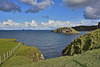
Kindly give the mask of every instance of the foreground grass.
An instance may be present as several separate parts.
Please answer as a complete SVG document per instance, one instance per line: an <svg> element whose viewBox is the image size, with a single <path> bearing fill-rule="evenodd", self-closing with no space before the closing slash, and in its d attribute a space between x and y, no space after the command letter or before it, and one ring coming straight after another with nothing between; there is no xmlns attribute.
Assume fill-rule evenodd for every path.
<svg viewBox="0 0 100 67"><path fill-rule="evenodd" d="M12 65L16 65L17 62L19 65L24 64L29 64L33 62L37 62L43 60L44 60L44 58L42 54L36 47L31 47L33 46L29 47L22 44L19 46L19 47L9 59L2 64L7 64L6 67L7 67L11 64ZM0 39L0 53L2 56L3 57L3 53L5 53L11 50L19 44L20 43L15 40L17 39ZM2 66L1 64L0 66ZM4 58L2 58L2 59L3 59ZM10 63L7 63L8 62Z"/></svg>
<svg viewBox="0 0 100 67"><path fill-rule="evenodd" d="M33 62L37 62L43 60L45 58L41 55L43 54L35 47L32 47L31 45L31 47L21 44L19 48L20 49L17 49L15 53L14 53L12 57L22 56L25 57L29 59Z"/></svg>
<svg viewBox="0 0 100 67"><path fill-rule="evenodd" d="M14 58L14 57L3 64L2 67L99 67L100 65L100 49L93 49L95 50L91 50L86 52L82 54L76 54L73 56L65 56L52 59L45 60L40 62L30 63L32 62L25 60L27 61L26 65L24 60L24 62L21 61L25 59L19 59L21 60L17 62L18 59ZM12 61L15 63L10 62Z"/></svg>

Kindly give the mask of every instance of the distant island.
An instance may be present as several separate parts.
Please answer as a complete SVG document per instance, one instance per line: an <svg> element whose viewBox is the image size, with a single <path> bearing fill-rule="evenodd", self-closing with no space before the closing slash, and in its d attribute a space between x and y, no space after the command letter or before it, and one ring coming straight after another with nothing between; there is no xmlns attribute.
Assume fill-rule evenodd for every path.
<svg viewBox="0 0 100 67"><path fill-rule="evenodd" d="M52 32L60 33L67 34L81 34L79 32L70 27L61 27L56 29L51 31Z"/></svg>
<svg viewBox="0 0 100 67"><path fill-rule="evenodd" d="M95 30L99 28L100 28L100 22L98 22L98 25L86 26L81 26L71 27L74 29L78 31L90 31Z"/></svg>

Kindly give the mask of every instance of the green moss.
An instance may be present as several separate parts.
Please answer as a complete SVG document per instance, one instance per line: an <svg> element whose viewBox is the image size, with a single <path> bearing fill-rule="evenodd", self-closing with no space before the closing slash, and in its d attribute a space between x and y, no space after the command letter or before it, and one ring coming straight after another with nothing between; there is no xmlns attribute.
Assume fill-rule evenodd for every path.
<svg viewBox="0 0 100 67"><path fill-rule="evenodd" d="M68 55L80 54L86 52L88 50L96 49L100 48L100 42L99 44L100 38L100 29L96 30L95 30L91 32L90 32L79 37L74 40L62 51L62 55L65 55L63 56ZM70 52L70 50L71 50L71 51Z"/></svg>

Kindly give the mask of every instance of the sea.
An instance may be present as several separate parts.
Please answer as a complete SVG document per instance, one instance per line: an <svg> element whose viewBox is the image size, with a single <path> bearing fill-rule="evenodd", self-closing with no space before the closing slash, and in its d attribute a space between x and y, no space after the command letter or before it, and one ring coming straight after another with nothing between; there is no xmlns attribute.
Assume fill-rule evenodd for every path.
<svg viewBox="0 0 100 67"><path fill-rule="evenodd" d="M12 38L16 39L16 40L21 42L28 46L33 46L39 49L39 52L40 50L43 55L44 55L45 59L47 59L59 57L62 55L62 50L76 38L84 34L90 32L88 31L80 31L79 30L80 34L65 34L67 35L58 33L51 32L51 30L0 30L0 38Z"/></svg>

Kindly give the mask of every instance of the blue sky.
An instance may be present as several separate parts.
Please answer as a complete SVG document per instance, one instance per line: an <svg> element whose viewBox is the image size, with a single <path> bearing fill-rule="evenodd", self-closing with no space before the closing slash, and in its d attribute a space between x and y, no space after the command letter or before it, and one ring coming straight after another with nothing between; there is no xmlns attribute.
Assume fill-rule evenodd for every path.
<svg viewBox="0 0 100 67"><path fill-rule="evenodd" d="M46 1L49 3L45 5L45 4L44 2L43 6L47 6L42 8L41 9L42 5L40 6L38 6L39 5L41 5L38 3L42 3L42 1L41 0L37 0L37 6L35 5L34 4L30 4L32 3L27 1L29 0L11 0L10 3L13 3L17 5L17 6L14 7L14 8L9 11L4 7L1 6L4 5L6 4L2 4L0 5L1 7L0 8L5 8L5 10L1 9L0 10L0 23L2 26L4 25L5 26L3 27L0 28L1 29L20 29L24 28L27 29L25 28L30 29L54 29L58 27L67 26L71 27L69 26L83 25L81 24L86 25L91 23L91 25L93 24L97 24L97 23L99 20L99 18L96 18L95 20L94 14L92 18L91 19L92 14L91 16L85 15L88 13L88 9L87 12L85 9L89 6L91 6L91 4L86 6L80 5L77 6L83 6L79 8L75 5L76 6L69 6L73 4L71 3L67 0L52 0L52 2L49 0ZM15 26L13 28L13 25L10 26L9 22L13 24L13 22L18 23L20 23L22 25L23 23L23 27L17 28L17 27L21 26L20 25L15 28L14 28ZM17 9L15 9L18 5L19 6L21 11L22 12L18 11L20 12L12 12L15 10L17 11ZM34 10L32 11L34 12L30 11L27 13L26 12L27 10L31 8L31 6ZM8 3L9 0L1 0L1 3L4 3L4 1ZM27 22L26 24L28 24L28 27L25 27L24 23L25 25L25 22ZM32 21L32 20L36 21L32 23L35 25L31 25ZM66 21L67 23L69 20L70 24L68 25L67 25ZM54 22L49 22L49 20L55 21ZM46 24L42 25L41 24L42 22ZM2 23L5 22L6 25L5 25ZM54 23L55 26L52 26L53 24ZM13 21L8 21L8 20L12 20ZM37 9L37 7L41 7ZM74 0L71 1L74 2ZM76 0L76 1L80 2L77 0ZM35 0L30 0L33 1ZM33 11L35 10L36 12ZM43 0L45 1L47 0L45 0ZM9 6L8 4L7 6ZM48 19L47 17L48 15ZM53 23L51 24L49 23ZM64 24L61 24L62 23ZM57 24L59 25L56 25Z"/></svg>

